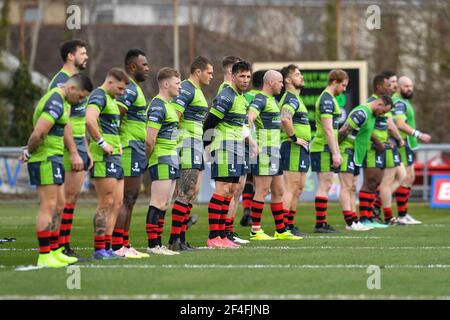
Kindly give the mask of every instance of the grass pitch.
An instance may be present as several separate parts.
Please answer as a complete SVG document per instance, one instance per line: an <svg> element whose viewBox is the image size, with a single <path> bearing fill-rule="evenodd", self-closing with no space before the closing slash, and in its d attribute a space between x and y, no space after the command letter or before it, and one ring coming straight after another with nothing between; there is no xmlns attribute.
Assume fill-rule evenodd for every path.
<svg viewBox="0 0 450 320"><path fill-rule="evenodd" d="M450 211L430 209L427 204L411 204L409 210L415 218L424 221L420 226L399 226L365 232L344 232L344 222L338 204L332 203L328 211L328 221L342 233L329 235L312 234L314 219L314 204L300 204L295 222L301 231L309 233L309 237L301 241L256 241L236 250L230 249L200 250L192 252L184 252L176 256L158 256L137 260L91 261L79 263L80 289L69 289L67 283L73 283L67 269L45 269L22 271L15 270L21 266L35 265L37 261L37 240L35 236L34 220L37 210L37 203L0 203L0 237L17 237L17 242L0 244L0 299L276 299L450 299ZM76 209L72 234L73 247L83 256L88 257L92 254L93 233L92 220L95 204L80 203ZM134 247L145 250L146 245L145 224L146 206L142 203L135 208L131 230L130 239ZM208 231L206 206L197 204L192 212L200 216L199 222L188 231L188 239L193 245L204 247ZM367 269L371 264L380 267L380 289L369 289L367 284L375 283ZM263 216L263 228L269 234L273 234L275 225L267 203ZM235 224L237 232L244 238L248 237L249 229L238 225L243 209L239 208ZM166 223L163 237L166 242L170 233L170 210L166 216Z"/></svg>

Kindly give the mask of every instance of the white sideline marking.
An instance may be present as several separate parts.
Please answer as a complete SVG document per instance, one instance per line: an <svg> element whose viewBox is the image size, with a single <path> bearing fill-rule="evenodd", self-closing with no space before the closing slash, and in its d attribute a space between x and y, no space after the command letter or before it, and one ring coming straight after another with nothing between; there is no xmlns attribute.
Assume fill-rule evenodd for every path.
<svg viewBox="0 0 450 320"><path fill-rule="evenodd" d="M337 249L360 250L419 250L431 250L429 249L441 250L450 249L450 246L430 247L432 246L422 247L375 247L363 246L359 247L341 246L315 246L295 247L281 246L277 247L261 246L256 247L248 247L244 249L249 249L280 250L297 250L320 249Z"/></svg>
<svg viewBox="0 0 450 320"><path fill-rule="evenodd" d="M284 295L264 294L178 294L180 295L153 293L155 294L141 295L53 295L0 295L0 300L20 300L24 299L33 300L88 300L92 299L103 300L125 300L129 299L134 300L202 300L319 300L358 300L362 299L369 300L414 300L418 299L433 300L450 300L450 296L426 296L422 295L414 296L410 295L406 296L394 295L371 295L361 294L357 295L339 294L316 295L300 294L288 294Z"/></svg>
<svg viewBox="0 0 450 320"><path fill-rule="evenodd" d="M14 270L17 271L29 271L41 269L45 268L43 266L29 265L27 266L19 266Z"/></svg>
<svg viewBox="0 0 450 320"><path fill-rule="evenodd" d="M84 265L78 265L78 267L88 269L366 269L370 265L360 264L347 264L314 265L306 264L301 265L291 264L255 264L251 265L247 264L238 265L210 264L187 264L175 265L171 264L155 265L146 264L138 265L140 264L132 265L96 265L92 264ZM414 265L382 265L381 268L388 269L450 269L450 265L446 264ZM35 270L37 269L23 266L18 266L14 269L17 271L26 271Z"/></svg>

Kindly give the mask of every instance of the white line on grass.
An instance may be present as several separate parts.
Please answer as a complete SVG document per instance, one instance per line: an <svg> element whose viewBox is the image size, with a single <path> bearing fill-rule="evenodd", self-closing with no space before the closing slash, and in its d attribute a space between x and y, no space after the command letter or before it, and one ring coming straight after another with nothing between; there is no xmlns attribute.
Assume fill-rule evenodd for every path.
<svg viewBox="0 0 450 320"><path fill-rule="evenodd" d="M450 300L450 296L428 296L420 295L416 296L410 295L406 296L396 295L371 295L361 294L357 295L339 294L328 294L324 295L318 294L285 294L281 295L271 294L163 294L156 293L152 294L122 295L106 295L102 294L98 295L0 295L0 300L21 300L25 299L32 300L89 300L93 299L102 300L125 300L129 299L134 300L319 300L358 300L362 299L367 300L414 300L419 299L432 300Z"/></svg>
<svg viewBox="0 0 450 320"><path fill-rule="evenodd" d="M90 264L82 265L78 265L78 267L86 269L366 269L370 265L362 264L339 264L319 265L301 264L303 265L293 264L243 264L239 265L227 264L229 265L221 264L184 264L176 265L172 264L154 265L148 264L110 265ZM406 265L380 265L381 268L388 269L450 269L450 265L445 264L413 265L408 264ZM25 266L18 266L14 269L17 271L26 271L37 270L34 268L29 268Z"/></svg>

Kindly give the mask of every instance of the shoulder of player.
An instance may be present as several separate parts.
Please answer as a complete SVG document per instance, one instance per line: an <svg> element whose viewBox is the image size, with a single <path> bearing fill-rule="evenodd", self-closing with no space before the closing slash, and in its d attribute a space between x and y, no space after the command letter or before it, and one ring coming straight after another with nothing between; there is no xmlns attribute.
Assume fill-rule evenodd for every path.
<svg viewBox="0 0 450 320"><path fill-rule="evenodd" d="M319 100L320 104L334 104L334 98L329 92L325 91L324 91Z"/></svg>
<svg viewBox="0 0 450 320"><path fill-rule="evenodd" d="M293 107L298 107L300 104L299 98L291 92L287 91L282 98L281 101L282 106L288 104L292 106Z"/></svg>
<svg viewBox="0 0 450 320"><path fill-rule="evenodd" d="M89 104L97 105L102 108L106 106L107 102L107 97L106 92L99 87L95 89L94 89L89 96L88 103L86 104L91 105Z"/></svg>
<svg viewBox="0 0 450 320"><path fill-rule="evenodd" d="M187 79L181 82L181 90L183 90L190 94L195 94L196 88L192 82Z"/></svg>
<svg viewBox="0 0 450 320"><path fill-rule="evenodd" d="M359 126L363 124L368 119L368 115L366 111L360 106L356 106L350 113L348 119L351 119L355 124Z"/></svg>
<svg viewBox="0 0 450 320"><path fill-rule="evenodd" d="M54 88L56 87L60 87L66 83L70 77L64 72L60 71L54 75L49 85L49 90Z"/></svg>
<svg viewBox="0 0 450 320"><path fill-rule="evenodd" d="M170 103L165 101L159 97L157 96L150 101L149 108L149 112L150 110L155 111L161 111L165 112L167 108L167 107Z"/></svg>
<svg viewBox="0 0 450 320"><path fill-rule="evenodd" d="M406 102L405 102L402 100L396 100L394 103L393 113L396 114L402 113L406 112L407 106Z"/></svg>
<svg viewBox="0 0 450 320"><path fill-rule="evenodd" d="M236 97L237 97L237 93L229 86L220 91L220 92L214 99L216 103L224 103L232 105L233 104Z"/></svg>
<svg viewBox="0 0 450 320"><path fill-rule="evenodd" d="M46 98L46 104L53 104L53 105L61 108L62 109L64 105L64 99L62 95L58 92L55 90L51 90L48 94Z"/></svg>
<svg viewBox="0 0 450 320"><path fill-rule="evenodd" d="M257 93L259 94L256 94L252 102L252 104L261 105L265 105L268 99L269 98L265 95L261 93Z"/></svg>
<svg viewBox="0 0 450 320"><path fill-rule="evenodd" d="M45 96L44 97L45 101L44 102L41 110L51 115L54 119L58 119L64 112L64 103L65 101L61 94L57 92L57 90L53 89Z"/></svg>

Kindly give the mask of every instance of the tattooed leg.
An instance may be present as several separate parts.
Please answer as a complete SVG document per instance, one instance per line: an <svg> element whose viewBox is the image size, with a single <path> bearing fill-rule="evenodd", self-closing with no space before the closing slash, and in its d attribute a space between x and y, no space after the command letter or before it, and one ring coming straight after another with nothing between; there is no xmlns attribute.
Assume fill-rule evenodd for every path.
<svg viewBox="0 0 450 320"><path fill-rule="evenodd" d="M186 169L181 171L180 177L177 181L177 194L176 201L183 202L181 203L187 204L193 201L197 193L197 183L201 174L201 171L196 169Z"/></svg>
<svg viewBox="0 0 450 320"><path fill-rule="evenodd" d="M108 209L106 208L98 208L94 217L93 222L95 235L100 235L98 236L104 235L106 234L107 220L107 213Z"/></svg>
<svg viewBox="0 0 450 320"><path fill-rule="evenodd" d="M117 180L114 178L96 178L94 183L98 199L98 204L95 216L94 217L94 231L96 235L105 235L107 230L108 220L108 214L112 212L114 208L114 193L117 186Z"/></svg>

